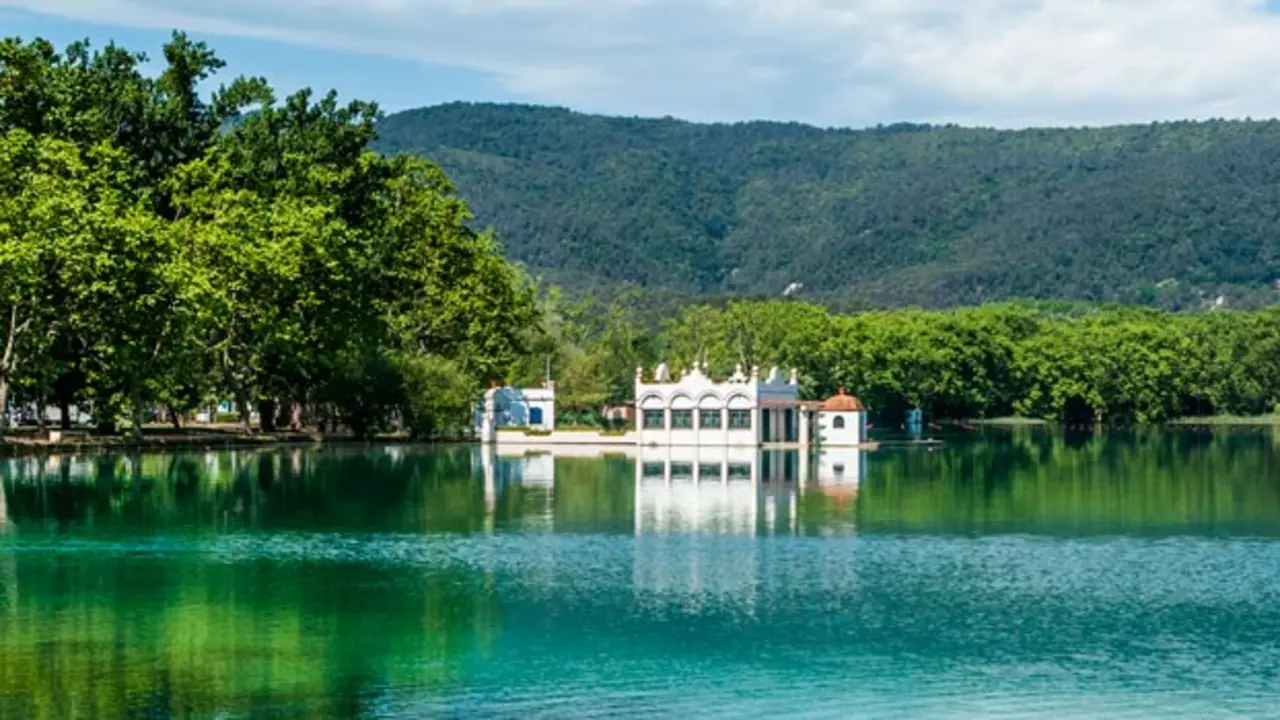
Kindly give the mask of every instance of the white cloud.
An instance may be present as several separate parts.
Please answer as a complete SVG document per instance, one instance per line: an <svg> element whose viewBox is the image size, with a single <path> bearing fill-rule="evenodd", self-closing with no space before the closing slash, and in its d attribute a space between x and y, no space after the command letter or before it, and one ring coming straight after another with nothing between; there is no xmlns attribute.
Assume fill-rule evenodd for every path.
<svg viewBox="0 0 1280 720"><path fill-rule="evenodd" d="M684 116L696 119L786 118L836 126L899 121L948 121L999 125L1086 124L1205 116L1272 116L1280 114L1280 18L1266 11L1264 0L0 0L0 4L83 20L269 38L471 68L495 75L508 90L533 100L627 114Z"/></svg>

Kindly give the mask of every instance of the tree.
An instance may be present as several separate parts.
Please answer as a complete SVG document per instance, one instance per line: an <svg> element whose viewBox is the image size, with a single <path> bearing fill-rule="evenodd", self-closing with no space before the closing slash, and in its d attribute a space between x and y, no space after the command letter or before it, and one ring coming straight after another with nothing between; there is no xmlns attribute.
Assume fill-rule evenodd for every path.
<svg viewBox="0 0 1280 720"><path fill-rule="evenodd" d="M13 130L0 137L0 328L0 408L7 408L8 389L19 372L48 380L51 347L60 335L74 333L96 301L83 295L83 289L100 290L90 284L103 278L101 263L112 261L110 252L98 245L102 230L138 221L139 217L112 185L122 161L119 155L106 145L95 148L87 157L66 141L35 137L23 130Z"/></svg>

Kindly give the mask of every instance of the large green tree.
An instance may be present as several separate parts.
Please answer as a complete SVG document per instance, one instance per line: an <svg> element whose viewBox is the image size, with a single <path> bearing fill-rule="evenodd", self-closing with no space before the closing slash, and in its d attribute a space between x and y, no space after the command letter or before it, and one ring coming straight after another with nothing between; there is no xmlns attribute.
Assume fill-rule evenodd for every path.
<svg viewBox="0 0 1280 720"><path fill-rule="evenodd" d="M236 399L245 418L256 407L264 429L272 429L279 408L324 406L359 434L383 426L392 416L433 427L461 421L457 396L505 374L525 353L526 328L534 322L531 285L502 256L495 240L468 227L471 215L439 168L419 159L382 157L368 148L376 136L377 106L301 91L278 103L264 81L240 78L208 95L201 89L224 64L208 47L175 32L158 73L148 72L146 56L113 45L97 52L78 42L59 53L47 41L0 41L0 338L0 408L16 384L33 400L90 405L103 428L127 416L136 436L152 408L163 406L179 413L224 396ZM448 379L439 400L427 397L430 378Z"/></svg>

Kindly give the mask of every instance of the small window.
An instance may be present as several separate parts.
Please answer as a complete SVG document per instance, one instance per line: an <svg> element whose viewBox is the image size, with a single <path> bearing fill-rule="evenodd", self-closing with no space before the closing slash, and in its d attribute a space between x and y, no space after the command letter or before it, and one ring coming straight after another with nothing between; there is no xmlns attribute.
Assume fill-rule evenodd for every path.
<svg viewBox="0 0 1280 720"><path fill-rule="evenodd" d="M665 469L664 464L659 462L660 463L644 463L642 471L644 477L663 477L665 474Z"/></svg>
<svg viewBox="0 0 1280 720"><path fill-rule="evenodd" d="M752 428L751 420L752 412L749 410L731 410L729 413L729 426L731 429L744 430L748 430Z"/></svg>
<svg viewBox="0 0 1280 720"><path fill-rule="evenodd" d="M693 465L690 463L672 463L671 466L670 474L672 478L692 478L693 474Z"/></svg>
<svg viewBox="0 0 1280 720"><path fill-rule="evenodd" d="M660 410L645 410L643 413L643 425L645 429L665 429L664 411Z"/></svg>
<svg viewBox="0 0 1280 720"><path fill-rule="evenodd" d="M688 410L674 410L671 414L672 429L691 429L693 426L693 418L692 411Z"/></svg>
<svg viewBox="0 0 1280 720"><path fill-rule="evenodd" d="M833 429L844 429L846 425L845 422L845 418L837 415L833 422Z"/></svg>
<svg viewBox="0 0 1280 720"><path fill-rule="evenodd" d="M541 425L543 422L543 409L535 407L530 409L529 414L529 421L531 425Z"/></svg>
<svg viewBox="0 0 1280 720"><path fill-rule="evenodd" d="M701 428L706 429L720 429L722 425L721 411L717 410L701 410L699 413L699 423Z"/></svg>
<svg viewBox="0 0 1280 720"><path fill-rule="evenodd" d="M699 476L702 478L720 478L722 473L722 466L717 463L700 463L698 470Z"/></svg>

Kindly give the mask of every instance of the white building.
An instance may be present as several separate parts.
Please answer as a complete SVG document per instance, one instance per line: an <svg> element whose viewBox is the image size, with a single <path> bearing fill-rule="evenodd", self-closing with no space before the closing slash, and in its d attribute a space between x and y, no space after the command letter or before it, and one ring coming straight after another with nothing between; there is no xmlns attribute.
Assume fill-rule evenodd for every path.
<svg viewBox="0 0 1280 720"><path fill-rule="evenodd" d="M640 445L706 446L710 445L755 447L772 444L810 444L815 439L813 429L815 415L819 429L817 441L839 446L854 446L866 443L866 412L861 402L843 391L824 402L800 401L797 373L794 369L784 379L777 367L772 368L768 376L762 379L756 367L746 376L740 367L724 382L706 376L705 365L695 365L678 379L672 379L666 364L655 369L651 380L645 380L643 368L637 368L635 389L636 407L636 442Z"/></svg>
<svg viewBox="0 0 1280 720"><path fill-rule="evenodd" d="M541 388L494 387L487 390L477 411L474 422L478 434L482 442L491 443L496 441L498 433L504 428L531 430L541 432L552 432L555 428L555 388L553 382L548 382Z"/></svg>
<svg viewBox="0 0 1280 720"><path fill-rule="evenodd" d="M818 412L818 441L825 446L847 447L861 445L866 442L866 409L857 398L846 394L844 388L840 388L838 394L823 402Z"/></svg>
<svg viewBox="0 0 1280 720"><path fill-rule="evenodd" d="M808 433L801 425L799 390L795 370L785 379L776 367L762 380L756 367L748 377L738 367L733 376L724 381L717 381L705 375L705 366L695 366L674 381L666 365L657 366L650 382L645 380L642 367L637 369L635 390L637 443L641 445L721 445L758 446L766 443L797 442Z"/></svg>

